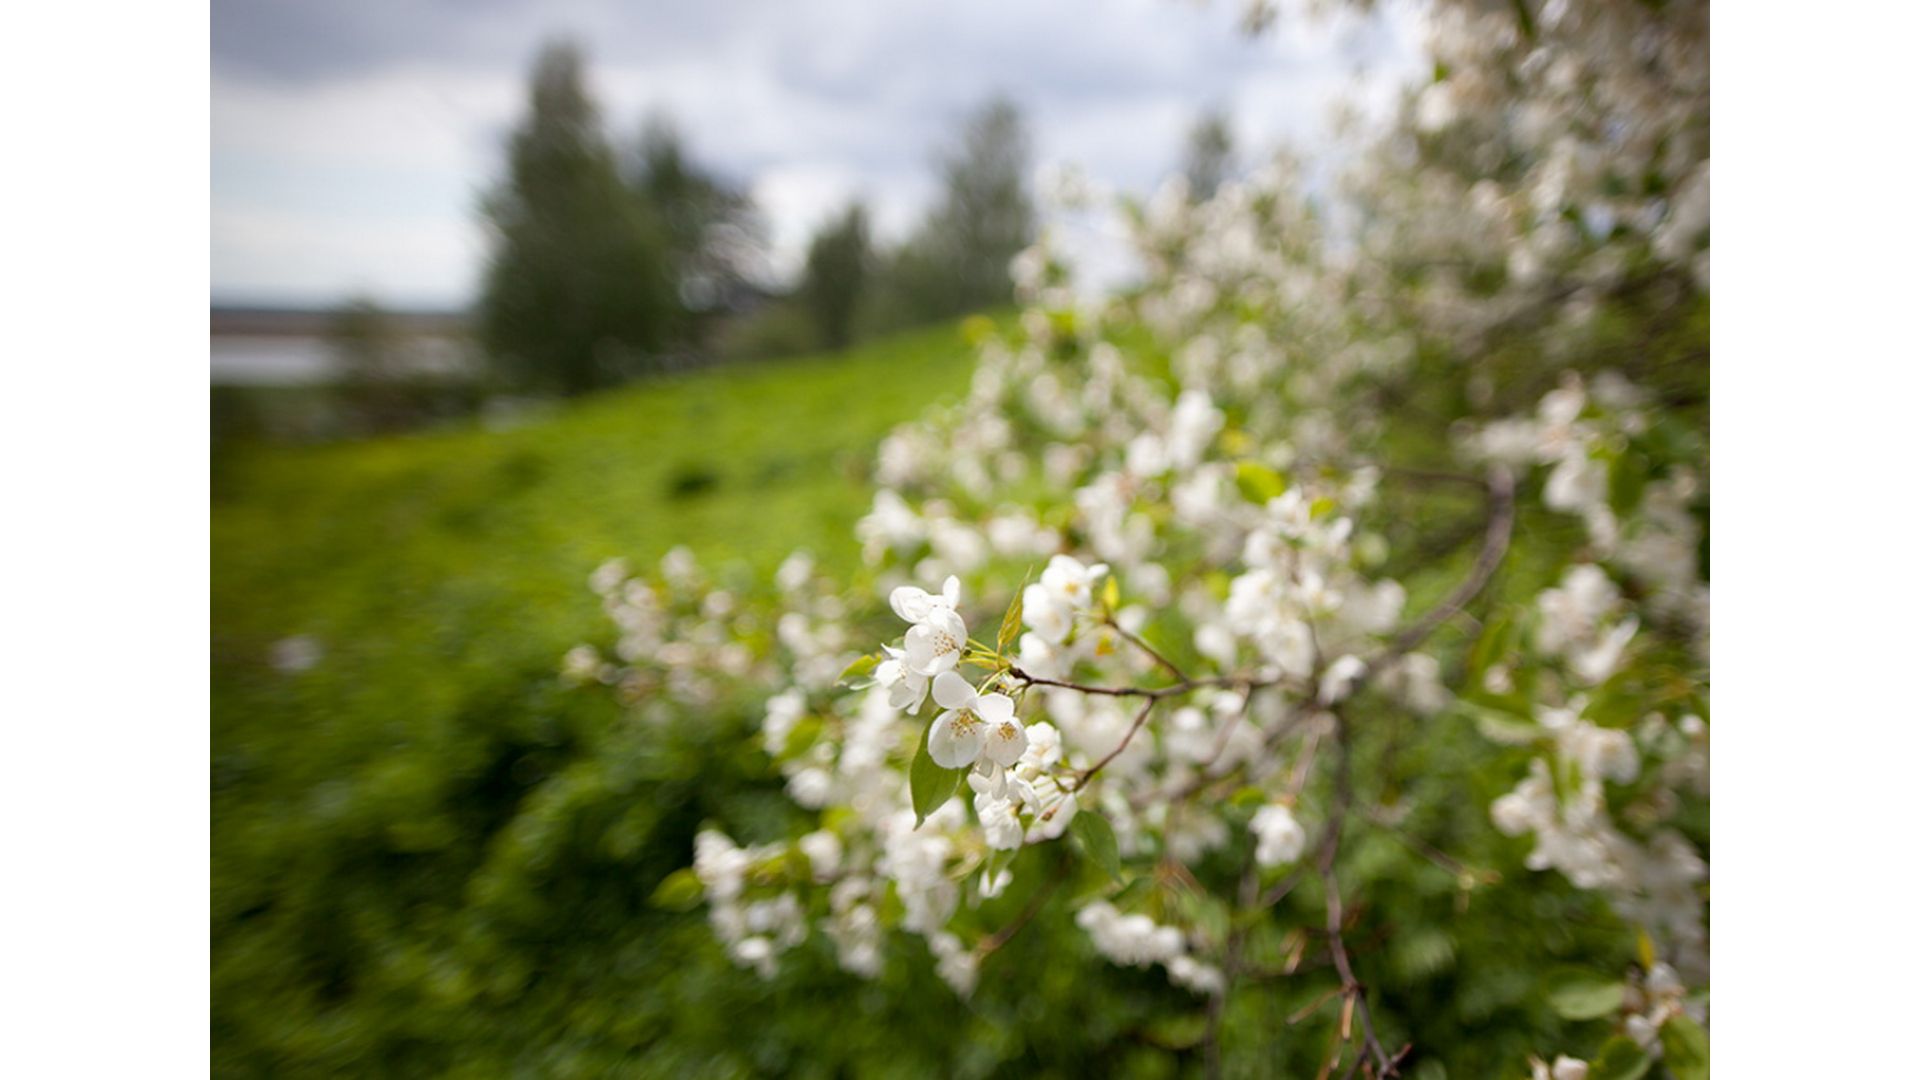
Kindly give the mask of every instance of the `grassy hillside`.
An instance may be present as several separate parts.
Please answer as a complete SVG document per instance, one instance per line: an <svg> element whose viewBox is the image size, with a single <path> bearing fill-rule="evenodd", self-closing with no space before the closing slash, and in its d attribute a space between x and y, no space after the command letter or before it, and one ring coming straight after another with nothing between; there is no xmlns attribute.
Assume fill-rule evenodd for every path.
<svg viewBox="0 0 1920 1080"><path fill-rule="evenodd" d="M951 324L836 355L692 373L565 405L506 430L470 428L320 447L245 447L216 457L212 517L213 955L216 1074L320 1075L442 1071L476 994L502 994L500 1007L534 1029L500 1037L510 1045L540 1046L539 1030L592 1028L594 1019L534 1017L518 986L448 983L444 957L459 954L463 971L500 898L472 892L514 849L499 839L508 820L543 821L527 792L569 790L558 778L613 727L604 695L565 695L556 676L563 651L607 626L585 578L612 555L650 563L677 543L691 546L709 568L767 571L796 546L812 547L829 566L856 560L850 526L869 507L872 452L891 426L964 391L973 358ZM656 770L675 789L642 799L642 808L683 806L649 854L609 868L604 889L659 877L685 858L708 750L696 746ZM708 947L697 914L662 927L632 917L636 899L616 921L637 950ZM276 645L304 637L312 664L301 671L274 664ZM684 1012L650 996L656 1024L677 1024ZM660 954L661 971L686 966Z"/></svg>
<svg viewBox="0 0 1920 1080"><path fill-rule="evenodd" d="M212 520L215 740L235 733L236 710L355 708L415 714L450 689L446 668L486 668L538 658L548 666L601 619L584 580L597 563L616 554L651 561L676 544L687 544L710 565L737 562L765 570L795 546L813 546L830 562L871 500L867 477L874 447L890 426L964 390L972 356L951 325L892 339L846 354L707 371L654 382L566 406L507 430L469 429L319 447L248 447L217 463ZM311 637L323 654L298 694L269 663L273 643L297 634Z"/></svg>

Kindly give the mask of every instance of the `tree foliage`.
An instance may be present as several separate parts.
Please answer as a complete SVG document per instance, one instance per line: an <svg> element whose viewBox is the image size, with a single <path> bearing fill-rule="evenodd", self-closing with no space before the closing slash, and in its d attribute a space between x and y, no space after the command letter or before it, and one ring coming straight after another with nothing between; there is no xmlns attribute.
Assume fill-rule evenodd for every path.
<svg viewBox="0 0 1920 1080"><path fill-rule="evenodd" d="M1219 188L1232 174L1234 167L1234 149L1230 119L1225 110L1209 110L1198 118L1188 133L1182 167L1190 195L1197 200L1204 201L1213 197Z"/></svg>
<svg viewBox="0 0 1920 1080"><path fill-rule="evenodd" d="M1025 123L1016 105L1004 98L992 98L967 117L954 144L939 153L935 166L941 182L940 198L920 227L890 259L886 269L890 320L897 322L922 322L1008 304L1013 295L1008 270L1009 261L1032 241L1036 230L1036 213L1028 185L1031 149Z"/></svg>
<svg viewBox="0 0 1920 1080"><path fill-rule="evenodd" d="M680 131L665 114L655 114L646 121L632 155L628 181L637 200L665 225L682 324L677 330L689 344L701 344L703 324L741 302L762 256L763 227L748 192L703 167L690 156Z"/></svg>
<svg viewBox="0 0 1920 1080"><path fill-rule="evenodd" d="M871 246L866 208L855 202L821 228L810 243L799 295L815 323L821 344L831 348L843 348L851 342L862 302L870 285L874 256Z"/></svg>
<svg viewBox="0 0 1920 1080"><path fill-rule="evenodd" d="M737 241L745 200L688 166L676 139L664 125L649 129L632 183L622 176L615 150L606 139L597 107L585 90L582 54L574 46L559 42L542 51L532 74L528 110L509 142L507 176L483 203L493 242L480 308L480 339L487 352L511 384L572 395L608 385L655 364L662 353L687 341L689 296L703 303L720 294L740 268Z"/></svg>

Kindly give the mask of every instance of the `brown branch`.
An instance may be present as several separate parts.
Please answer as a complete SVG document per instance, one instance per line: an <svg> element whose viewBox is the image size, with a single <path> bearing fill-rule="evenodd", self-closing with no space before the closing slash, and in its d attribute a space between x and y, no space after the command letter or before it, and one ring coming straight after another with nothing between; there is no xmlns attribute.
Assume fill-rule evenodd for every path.
<svg viewBox="0 0 1920 1080"><path fill-rule="evenodd" d="M1034 676L1017 665L1008 665L1007 674L1028 686L1041 686L1065 689L1093 695L1160 699L1183 695L1199 689L1212 688L1261 688L1287 683L1286 677L1259 678L1251 675L1231 675L1189 678L1163 687L1100 686Z"/></svg>
<svg viewBox="0 0 1920 1080"><path fill-rule="evenodd" d="M1008 673L1028 686L1043 686L1074 690L1085 694L1120 697L1144 697L1152 699L1184 692L1190 688L1184 684L1161 688L1115 687L1095 686L1032 676L1016 665L1009 665Z"/></svg>
<svg viewBox="0 0 1920 1080"><path fill-rule="evenodd" d="M1327 1002L1342 993L1343 988L1337 985L1332 987L1308 1004L1287 1017L1285 1022L1290 1026L1296 1025L1315 1013Z"/></svg>
<svg viewBox="0 0 1920 1080"><path fill-rule="evenodd" d="M1326 927L1331 955L1342 984L1342 991L1361 1021L1363 1055L1371 1053L1380 1066L1379 1077L1393 1076L1395 1062L1377 1036L1364 986L1354 973L1343 936L1345 913L1335 867L1346 816L1353 799L1350 737L1344 717L1337 708L1333 713L1335 724L1334 800L1331 806L1325 834L1318 853L1317 868L1325 888L1327 910Z"/></svg>
<svg viewBox="0 0 1920 1080"><path fill-rule="evenodd" d="M1388 647L1366 662L1368 675L1416 648L1443 624L1461 611L1486 587L1506 555L1510 544L1515 514L1513 477L1504 468L1496 468L1490 473L1487 485L1489 508L1484 543L1469 573L1446 599L1396 635Z"/></svg>

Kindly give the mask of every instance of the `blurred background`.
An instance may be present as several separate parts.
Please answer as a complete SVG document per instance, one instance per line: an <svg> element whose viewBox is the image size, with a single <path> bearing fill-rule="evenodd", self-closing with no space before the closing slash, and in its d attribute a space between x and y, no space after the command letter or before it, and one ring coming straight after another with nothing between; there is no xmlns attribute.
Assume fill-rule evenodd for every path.
<svg viewBox="0 0 1920 1080"><path fill-rule="evenodd" d="M983 329L1013 319L1008 263L1044 229L1092 288L1125 289L1137 274L1108 194L1144 200L1173 177L1199 197L1289 145L1322 177L1338 170L1342 126L1401 108L1422 68L1417 7L1393 4L1246 33L1241 6L1153 0L941 3L216 1L212 9L213 1048L217 1075L984 1075L1012 1067L1043 1075L1173 1075L1199 1069L1194 999L1151 975L1100 964L1071 933L1030 933L1008 951L1019 981L960 1006L919 959L896 952L872 983L841 973L824 946L768 984L728 963L697 910L658 895L707 817L777 835L794 812L753 736L762 703L742 694L698 720L637 736L611 696L570 692L558 674L565 651L604 627L588 574L614 556L647 566L683 546L723 585L750 588L797 548L842 580L859 561L851 526L871 506L873 451L890 427L962 394ZM1484 1007L1441 984L1422 992L1468 1003L1423 1034L1440 1046L1502 1042L1509 1059L1533 1045L1528 1015L1487 1027L1531 986L1494 965ZM1416 938L1409 970L1445 970L1455 949L1500 952L1497 900L1442 945ZM1572 891L1550 883L1523 899L1533 917L1555 923Z"/></svg>
<svg viewBox="0 0 1920 1080"><path fill-rule="evenodd" d="M539 2L310 5L241 0L213 5L212 372L219 436L317 440L516 410L528 398L577 394L655 372L830 349L1008 303L1007 261L1045 227L1093 286L1123 285L1134 271L1111 211L1048 211L1052 189L1147 193L1183 171L1203 193L1281 144L1325 148L1336 102L1379 113L1418 62L1417 25L1409 7L1244 33L1240 6L1165 2L970 5L730 2L696 5Z"/></svg>

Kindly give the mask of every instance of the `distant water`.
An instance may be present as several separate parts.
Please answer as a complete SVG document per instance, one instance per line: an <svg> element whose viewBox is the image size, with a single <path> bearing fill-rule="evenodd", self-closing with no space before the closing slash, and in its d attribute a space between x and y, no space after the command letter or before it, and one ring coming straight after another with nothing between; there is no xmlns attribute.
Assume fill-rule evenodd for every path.
<svg viewBox="0 0 1920 1080"><path fill-rule="evenodd" d="M265 336L222 335L211 338L210 382L218 384L271 385L300 385L324 382L333 373L334 365L327 343L318 336L281 335Z"/></svg>
<svg viewBox="0 0 1920 1080"><path fill-rule="evenodd" d="M299 386L330 382L338 373L332 345L323 335L290 333L258 335L222 333L210 336L210 382L215 384L269 386ZM403 337L395 345L394 361L404 370L419 375L458 378L471 374L477 363L464 339L446 335L420 334Z"/></svg>

